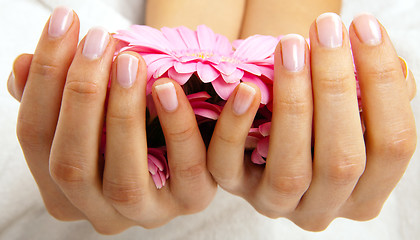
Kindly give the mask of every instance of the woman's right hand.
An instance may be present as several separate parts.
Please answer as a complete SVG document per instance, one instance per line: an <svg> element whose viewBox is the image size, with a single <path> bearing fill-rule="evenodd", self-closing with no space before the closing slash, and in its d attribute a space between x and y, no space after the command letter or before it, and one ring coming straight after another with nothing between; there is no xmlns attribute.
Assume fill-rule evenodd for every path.
<svg viewBox="0 0 420 240"><path fill-rule="evenodd" d="M216 190L216 185L206 167L206 150L198 128L194 113L183 91L177 83L169 79L161 79L153 85L153 97L166 142L171 176L166 186L158 190L150 177L147 164L146 117L146 66L143 59L136 53L130 52L120 54L113 63L116 41L105 31L99 28L92 28L78 46L79 22L77 15L68 8L56 8L46 25L34 55L22 55L15 60L14 69L8 84L10 93L21 102L17 126L17 134L28 165L37 183L47 209L51 215L60 220L69 221L83 219L90 221L97 231L104 234L114 234L136 225L152 228L162 225L179 215L194 213L202 210L211 202ZM105 117L107 142L105 160L99 152L100 140ZM111 75L111 85L106 116L104 110L108 84Z"/></svg>

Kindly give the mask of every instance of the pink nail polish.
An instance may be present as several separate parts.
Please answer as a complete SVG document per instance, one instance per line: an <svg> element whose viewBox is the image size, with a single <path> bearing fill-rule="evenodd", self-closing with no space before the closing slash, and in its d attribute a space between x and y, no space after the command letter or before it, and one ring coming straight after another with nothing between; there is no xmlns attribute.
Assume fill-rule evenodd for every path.
<svg viewBox="0 0 420 240"><path fill-rule="evenodd" d="M51 16L49 24L48 33L51 37L60 37L66 33L71 25L73 21L73 10L69 8L65 7L58 7L56 8L55 8Z"/></svg>
<svg viewBox="0 0 420 240"><path fill-rule="evenodd" d="M363 13L358 15L354 18L353 23L358 34L357 34L360 40L364 43L370 45L378 45L381 41L382 36L379 24L376 18L372 15L368 13Z"/></svg>
<svg viewBox="0 0 420 240"><path fill-rule="evenodd" d="M290 34L281 38L281 43L282 57L283 65L288 71L295 72L302 70L305 64L305 39L301 36L297 34Z"/></svg>
<svg viewBox="0 0 420 240"><path fill-rule="evenodd" d="M328 48L336 48L342 46L343 39L342 34L343 36L342 29L342 23L340 18L337 14L333 13L324 13L317 18L316 21L318 35L318 39L321 45Z"/></svg>
<svg viewBox="0 0 420 240"><path fill-rule="evenodd" d="M233 106L233 110L236 115L241 115L245 113L249 108L253 101L256 93L256 90L250 86L246 84L242 83L240 83L239 87L234 99Z"/></svg>
<svg viewBox="0 0 420 240"><path fill-rule="evenodd" d="M155 90L162 106L166 111L171 112L175 111L177 109L178 105L178 101L175 87L173 83L172 82L168 82L163 84L155 86Z"/></svg>
<svg viewBox="0 0 420 240"><path fill-rule="evenodd" d="M117 63L117 80L120 85L124 88L130 88L134 83L137 77L139 59L129 54L122 54L118 56Z"/></svg>
<svg viewBox="0 0 420 240"><path fill-rule="evenodd" d="M91 29L90 29L86 37L84 46L83 51L83 55L88 58L93 60L94 59L100 58L104 52L110 40L109 33L105 30L102 28L96 27Z"/></svg>

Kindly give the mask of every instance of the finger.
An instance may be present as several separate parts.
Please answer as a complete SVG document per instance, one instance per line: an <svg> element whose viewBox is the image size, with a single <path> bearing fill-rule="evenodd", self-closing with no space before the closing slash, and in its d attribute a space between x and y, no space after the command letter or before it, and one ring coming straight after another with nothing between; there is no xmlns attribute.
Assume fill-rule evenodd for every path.
<svg viewBox="0 0 420 240"><path fill-rule="evenodd" d="M338 210L344 203L350 195L364 169L365 161L365 151L358 107L356 85L354 70L347 33L338 15L331 13L320 15L310 29L311 55L311 63L314 99L314 150L313 175L311 185L305 194L297 210L296 220L303 228L313 230L324 230L336 215Z"/></svg>
<svg viewBox="0 0 420 240"><path fill-rule="evenodd" d="M23 91L25 87L27 80L31 63L33 56L33 54L20 54L15 60L13 64L13 69L9 77L7 85L8 85L8 90L11 95L17 100L20 102L23 94Z"/></svg>
<svg viewBox="0 0 420 240"><path fill-rule="evenodd" d="M128 221L119 214L105 199L102 195L102 171L99 167L99 149L104 117L104 105L115 46L115 41L106 31L100 28L93 28L88 33L86 37L80 44L67 76L66 84L64 90L60 115L51 151L50 166L51 175L55 181L72 203L82 211L94 226L99 233L113 233L121 231L131 225Z"/></svg>
<svg viewBox="0 0 420 240"><path fill-rule="evenodd" d="M46 25L40 39L34 55L30 64L30 68L26 82L26 68L29 64L25 63L32 57L26 55L20 56L14 66L15 78L14 85L16 97L19 99L22 93L20 90L26 84L19 112L17 128L17 134L28 165L38 185L47 209L54 216L63 220L70 220L79 219L85 217L66 198L50 177L49 172L49 160L51 144L53 139L59 112L63 87L66 77L67 71L70 65L77 47L79 28L79 21L76 14L70 9L64 8L56 8ZM51 29L58 24L67 27L62 29L62 35L58 36Z"/></svg>
<svg viewBox="0 0 420 240"><path fill-rule="evenodd" d="M170 172L170 177L168 186L185 214L199 211L204 209L209 203L215 194L216 186L206 166L206 149L199 130L194 113L181 87L175 82L168 79L160 79L154 83L152 93L159 119L165 138L168 156L168 161Z"/></svg>
<svg viewBox="0 0 420 240"><path fill-rule="evenodd" d="M272 213L276 217L284 216L292 212L297 206L302 196L308 188L311 180L312 170L311 141L313 107L310 68L310 64L308 54L309 50L304 38L299 35L291 34L283 37L275 53L275 77L273 91L274 100L273 105L273 115L270 133L270 141L266 166L258 196L264 203L261 205L270 207L266 210Z"/></svg>
<svg viewBox="0 0 420 240"><path fill-rule="evenodd" d="M207 166L218 184L223 188L234 194L242 194L256 187L258 182L253 183L249 182L250 178L246 176L244 161L245 142L256 113L260 104L260 92L257 86L250 83L240 83L225 105L214 130L207 154L208 160Z"/></svg>
<svg viewBox="0 0 420 240"><path fill-rule="evenodd" d="M147 73L145 61L136 53L132 52L126 52L118 56L114 64L106 120L107 129L106 156L103 185L104 194L117 210L125 216L135 221L143 226L151 227L161 223L172 215L169 200L158 197L156 189L151 178L148 170L147 151L146 128L145 124L146 120L145 116L146 110L146 77ZM168 190L165 195L169 195Z"/></svg>
<svg viewBox="0 0 420 240"><path fill-rule="evenodd" d="M405 83L400 61L385 30L371 14L362 14L355 18L350 29L350 35L357 72L361 90L363 114L366 127L365 138L366 145L367 163L366 169L354 191L348 205L342 213L346 216L362 220L373 218L378 214L384 202L403 174L411 157L415 150L416 142L416 129Z"/></svg>

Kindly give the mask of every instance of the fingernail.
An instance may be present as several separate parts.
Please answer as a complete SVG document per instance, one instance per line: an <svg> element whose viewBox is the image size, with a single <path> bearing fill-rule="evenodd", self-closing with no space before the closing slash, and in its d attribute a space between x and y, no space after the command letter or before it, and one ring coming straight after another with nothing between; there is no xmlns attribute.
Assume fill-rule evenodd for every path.
<svg viewBox="0 0 420 240"><path fill-rule="evenodd" d="M83 50L83 55L88 58L93 60L94 59L100 58L104 52L109 42L109 33L105 30L102 28L96 27L91 29L90 29L86 37L85 44Z"/></svg>
<svg viewBox="0 0 420 240"><path fill-rule="evenodd" d="M318 35L318 39L321 44L325 47L332 48L336 48L342 46L343 37L342 36L342 23L339 16L334 13L324 13L317 18L316 21Z"/></svg>
<svg viewBox="0 0 420 240"><path fill-rule="evenodd" d="M253 101L256 93L256 90L250 86L246 84L242 83L240 83L239 87L234 99L233 106L233 110L235 114L240 115L244 114L249 108Z"/></svg>
<svg viewBox="0 0 420 240"><path fill-rule="evenodd" d="M160 85L155 86L155 90L162 106L166 111L171 112L175 111L177 109L178 105L178 101L176 92L174 84L172 82L168 82Z"/></svg>
<svg viewBox="0 0 420 240"><path fill-rule="evenodd" d="M357 34L359 38L363 43L374 46L374 45L378 45L381 41L382 36L379 24L376 18L372 15L368 13L363 13L358 15L354 18L353 23L358 34Z"/></svg>
<svg viewBox="0 0 420 240"><path fill-rule="evenodd" d="M118 56L117 63L117 80L122 87L125 88L130 88L134 83L137 77L139 59L129 54L122 54Z"/></svg>
<svg viewBox="0 0 420 240"><path fill-rule="evenodd" d="M406 81L408 80L409 74L409 69L406 61L403 57L399 56L399 59L402 66L404 76Z"/></svg>
<svg viewBox="0 0 420 240"><path fill-rule="evenodd" d="M305 62L305 39L301 36L297 34L290 34L281 38L281 44L282 56L283 66L289 71L293 72L297 72L303 69Z"/></svg>
<svg viewBox="0 0 420 240"><path fill-rule="evenodd" d="M73 10L69 8L65 7L58 7L56 8L55 8L51 16L49 24L48 33L51 37L60 37L66 33L71 25L73 21Z"/></svg>

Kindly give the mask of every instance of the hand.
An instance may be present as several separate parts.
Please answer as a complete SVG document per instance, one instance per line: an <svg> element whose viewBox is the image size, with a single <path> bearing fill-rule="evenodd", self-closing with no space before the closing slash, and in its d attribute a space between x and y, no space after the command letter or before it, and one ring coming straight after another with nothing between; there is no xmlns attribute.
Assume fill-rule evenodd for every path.
<svg viewBox="0 0 420 240"><path fill-rule="evenodd" d="M400 61L384 28L371 15L361 15L353 21L348 34L338 16L334 14L320 15L310 29L310 51L302 36L288 35L282 39L275 53L275 71L273 112L268 153L265 166L251 164L249 155L244 155L245 141L259 103L259 94L250 94L249 87L257 88L251 85L237 88L228 101L217 123L208 151L208 167L214 178L224 189L245 199L259 212L271 218L287 217L303 229L314 231L324 230L335 217L343 217L362 221L372 219L379 214L383 204L402 176L416 147L416 130L410 100L415 94L414 79L410 76L407 84L405 74L411 74L403 71ZM363 112L362 116L365 132L362 127L358 104L352 52L360 86ZM234 104L251 101L247 111L238 111Z"/></svg>
<svg viewBox="0 0 420 240"><path fill-rule="evenodd" d="M201 211L211 202L216 190L216 185L206 167L206 150L199 131L193 111L183 91L177 83L168 79L161 79L154 84L153 97L166 142L171 176L166 187L157 190L148 172L145 122L146 102L146 64L138 54L130 52L120 54L113 63L116 41L105 31L99 28L92 28L78 46L79 20L74 12L65 8L57 8L46 25L34 55L21 55L14 63L14 75L9 82L9 90L13 96L22 101L19 113L17 132L20 143L29 167L38 185L46 207L52 216L65 221L88 219L99 233L114 234L136 225L151 228L162 225L179 215ZM107 139L105 160L99 152L102 125L106 123ZM111 82L106 117L104 111L108 84L111 75ZM168 106L165 96L171 96L172 105Z"/></svg>

